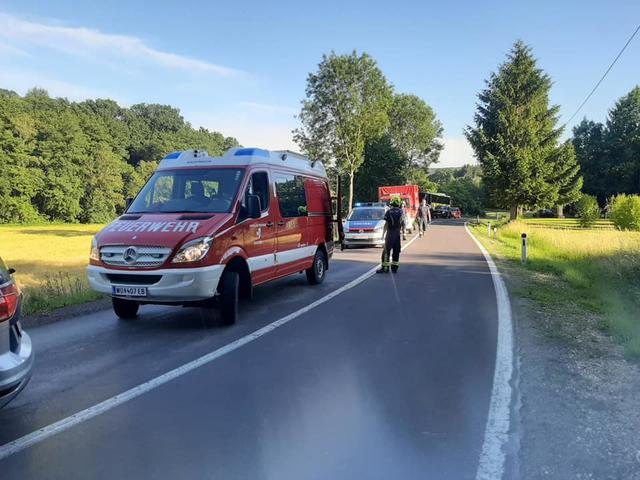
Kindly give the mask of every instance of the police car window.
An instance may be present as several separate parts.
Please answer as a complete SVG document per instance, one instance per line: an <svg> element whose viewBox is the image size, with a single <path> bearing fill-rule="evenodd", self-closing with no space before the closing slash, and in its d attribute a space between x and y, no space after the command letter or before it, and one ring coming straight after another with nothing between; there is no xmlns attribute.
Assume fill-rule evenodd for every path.
<svg viewBox="0 0 640 480"><path fill-rule="evenodd" d="M269 207L269 180L267 172L256 172L252 174L247 190L246 194L250 194L257 195L260 199L260 203L262 211L266 211Z"/></svg>
<svg viewBox="0 0 640 480"><path fill-rule="evenodd" d="M304 186L304 180L302 177L290 175L281 175L276 178L276 192L281 214L285 218L292 217L307 216L307 203L306 194Z"/></svg>
<svg viewBox="0 0 640 480"><path fill-rule="evenodd" d="M351 213L347 219L351 221L376 220L383 220L385 211L383 208L355 208Z"/></svg>
<svg viewBox="0 0 640 480"><path fill-rule="evenodd" d="M217 168L215 169L190 169L156 172L143 188L134 201L128 211L130 213L184 213L188 212L219 213L230 211L243 174L243 169L235 169Z"/></svg>

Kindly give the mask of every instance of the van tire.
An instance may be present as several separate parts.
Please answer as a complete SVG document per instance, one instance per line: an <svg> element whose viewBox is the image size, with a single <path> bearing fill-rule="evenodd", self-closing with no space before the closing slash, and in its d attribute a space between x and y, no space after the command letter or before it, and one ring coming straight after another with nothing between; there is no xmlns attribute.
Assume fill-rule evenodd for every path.
<svg viewBox="0 0 640 480"><path fill-rule="evenodd" d="M308 282L312 285L317 285L323 283L326 275L327 267L327 260L325 252L321 249L318 249L315 254L312 266L306 270L306 274Z"/></svg>
<svg viewBox="0 0 640 480"><path fill-rule="evenodd" d="M139 306L137 302L130 300L114 297L112 297L112 303L113 309L115 313L119 318L124 319L132 319L136 318L138 312Z"/></svg>
<svg viewBox="0 0 640 480"><path fill-rule="evenodd" d="M237 322L239 304L240 282L240 276L236 271L230 270L225 270L222 275L219 286L220 300L221 321L223 325L231 325Z"/></svg>

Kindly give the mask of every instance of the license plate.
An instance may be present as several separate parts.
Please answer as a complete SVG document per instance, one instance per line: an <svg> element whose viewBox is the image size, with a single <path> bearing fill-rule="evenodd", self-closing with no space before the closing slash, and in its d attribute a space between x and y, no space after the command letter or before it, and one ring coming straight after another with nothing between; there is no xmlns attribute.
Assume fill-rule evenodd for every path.
<svg viewBox="0 0 640 480"><path fill-rule="evenodd" d="M147 297L147 287L117 286L112 286L112 295L117 296L140 297Z"/></svg>

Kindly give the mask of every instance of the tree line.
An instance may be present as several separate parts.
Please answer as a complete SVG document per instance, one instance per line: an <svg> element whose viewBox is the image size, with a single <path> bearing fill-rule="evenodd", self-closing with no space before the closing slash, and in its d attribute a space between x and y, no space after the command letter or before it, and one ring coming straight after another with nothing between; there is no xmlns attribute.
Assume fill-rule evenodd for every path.
<svg viewBox="0 0 640 480"><path fill-rule="evenodd" d="M584 179L583 192L597 197L601 205L607 204L612 196L620 193L627 194L640 194L640 87L636 86L629 93L618 100L609 112L605 124L584 119L573 130L573 143Z"/></svg>
<svg viewBox="0 0 640 480"><path fill-rule="evenodd" d="M9 90L0 90L0 223L17 223L47 221L101 223L110 221L124 209L125 199L135 195L156 167L159 160L170 151L192 148L203 148L214 156L239 143L234 139L202 128L194 129L180 114L178 109L165 105L141 103L125 108L114 101L101 99L73 102L59 98L51 98L43 89L33 89L23 96Z"/></svg>
<svg viewBox="0 0 640 480"><path fill-rule="evenodd" d="M613 106L604 124L585 119L573 129L573 138L561 141L564 126L558 124L559 106L550 104L549 95L553 80L539 67L530 48L518 40L479 94L474 121L464 131L480 165L451 170L430 170L443 148L443 127L432 107L416 95L397 92L371 56L361 53L323 55L316 71L309 74L299 117L301 126L292 133L295 141L308 156L325 161L334 187L337 176L342 175L350 207L355 200L376 200L378 185L418 184L422 191L442 191L467 213L474 214L486 207L507 208L515 218L525 209L556 207L560 215L564 206L576 203L584 193L596 196L602 207L616 194L640 194L640 87L636 87ZM112 100L101 99L76 102L50 97L43 89L33 89L23 96L0 88L0 223L50 221L77 222L107 222L123 210L126 198L134 196L167 152L199 147L216 156L238 143L235 139L202 128L194 129L172 106L142 103L126 108Z"/></svg>

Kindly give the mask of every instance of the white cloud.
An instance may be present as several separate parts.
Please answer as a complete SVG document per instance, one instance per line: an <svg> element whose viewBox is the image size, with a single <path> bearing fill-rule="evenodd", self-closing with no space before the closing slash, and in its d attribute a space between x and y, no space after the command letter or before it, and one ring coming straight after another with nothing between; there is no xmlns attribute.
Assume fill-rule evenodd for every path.
<svg viewBox="0 0 640 480"><path fill-rule="evenodd" d="M445 146L439 158L439 162L433 165L435 167L455 167L462 166L466 164L475 164L476 162L472 148L464 137L451 137L443 139Z"/></svg>
<svg viewBox="0 0 640 480"><path fill-rule="evenodd" d="M30 56L27 52L15 46L3 43L0 43L0 54L5 55L19 56L23 57L26 56Z"/></svg>
<svg viewBox="0 0 640 480"><path fill-rule="evenodd" d="M204 61L156 49L146 44L142 39L132 36L103 33L99 31L82 27L71 27L27 21L9 14L0 13L0 37L23 46L28 45L54 49L69 54L92 58L102 62L106 58L124 58L138 62L154 64L163 68L185 70L196 72L212 74L225 77L239 75L240 71Z"/></svg>
<svg viewBox="0 0 640 480"><path fill-rule="evenodd" d="M0 85L4 88L13 90L22 95L23 95L30 89L34 87L44 88L53 97L65 97L71 100L78 101L87 99L104 98L109 98L118 101L121 105L126 104L119 96L104 90L90 88L62 81L45 76L38 72L12 69L2 66L0 69Z"/></svg>

